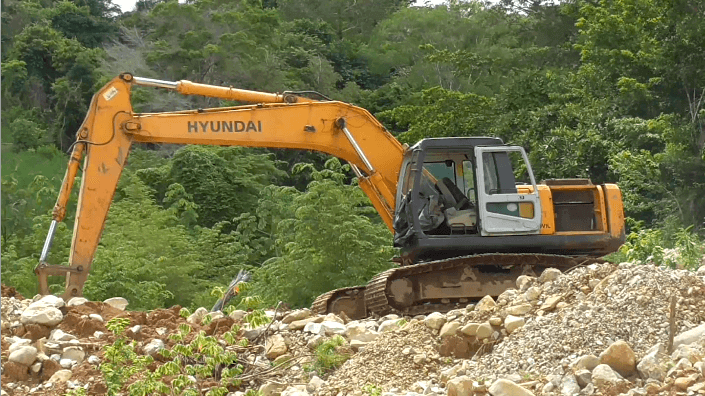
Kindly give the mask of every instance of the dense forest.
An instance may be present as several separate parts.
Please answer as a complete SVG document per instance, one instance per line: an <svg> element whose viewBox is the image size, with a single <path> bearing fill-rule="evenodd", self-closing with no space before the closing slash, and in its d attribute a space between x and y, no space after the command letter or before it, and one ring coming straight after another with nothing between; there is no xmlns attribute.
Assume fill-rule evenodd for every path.
<svg viewBox="0 0 705 396"><path fill-rule="evenodd" d="M438 6L418 6L403 0L139 0L134 11L122 13L110 0L2 0L2 280L30 297L38 290L34 273L68 157L68 151L94 92L121 71L164 80L186 80L263 91L310 90L369 109L401 141L412 144L425 137L494 136L526 148L537 178L588 177L594 182L617 182L623 191L629 236L618 258L694 268L702 262L705 227L705 6L702 0L568 0L559 4L542 0L454 1ZM292 306L309 305L315 296L333 288L365 283L372 275L390 266L392 236L359 188L347 164L315 152L195 146L148 145L135 147L123 174L84 293L91 299L126 296L135 310L173 305L208 306L242 267L254 272L248 292L268 303L284 300ZM233 103L137 88L132 103L139 112L223 106ZM67 264L74 216L70 212L59 228L49 262Z"/></svg>

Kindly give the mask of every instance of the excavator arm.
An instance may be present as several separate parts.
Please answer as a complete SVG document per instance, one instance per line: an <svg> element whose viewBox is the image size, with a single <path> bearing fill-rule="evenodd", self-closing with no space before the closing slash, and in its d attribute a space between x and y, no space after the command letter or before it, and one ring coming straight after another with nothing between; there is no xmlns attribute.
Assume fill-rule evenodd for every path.
<svg viewBox="0 0 705 396"><path fill-rule="evenodd" d="M133 142L217 145L300 149L324 152L346 160L359 178L360 185L388 227L392 229L397 182L405 148L366 110L349 104L335 101L316 101L291 94L273 94L200 84L185 81L171 82L135 77L129 74L122 74L111 81L94 95L87 115L77 134L59 196L53 212L53 219L35 272L39 277L40 294L49 294L47 276L66 276L64 299L80 296L91 266L115 191ZM253 105L159 113L134 113L130 101L132 84L170 89L188 95L198 95L254 103ZM69 266L47 264L47 260L57 223L63 220L73 184L82 159L83 168L69 261Z"/></svg>

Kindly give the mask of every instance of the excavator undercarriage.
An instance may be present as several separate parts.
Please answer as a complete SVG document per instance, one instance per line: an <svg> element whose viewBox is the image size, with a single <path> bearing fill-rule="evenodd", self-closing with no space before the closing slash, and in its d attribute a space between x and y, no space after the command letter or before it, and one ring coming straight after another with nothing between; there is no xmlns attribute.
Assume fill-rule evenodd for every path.
<svg viewBox="0 0 705 396"><path fill-rule="evenodd" d="M463 307L488 295L496 297L509 288L515 287L517 278L522 275L539 276L546 268L554 268L565 271L576 267L606 262L602 259L583 256L568 256L541 254L481 254L422 263L390 269L375 276L367 285L334 290L319 296L312 305L312 311L319 314L336 313L343 311L350 319L359 319L372 315L382 315L393 313L410 316L439 312L444 312Z"/></svg>

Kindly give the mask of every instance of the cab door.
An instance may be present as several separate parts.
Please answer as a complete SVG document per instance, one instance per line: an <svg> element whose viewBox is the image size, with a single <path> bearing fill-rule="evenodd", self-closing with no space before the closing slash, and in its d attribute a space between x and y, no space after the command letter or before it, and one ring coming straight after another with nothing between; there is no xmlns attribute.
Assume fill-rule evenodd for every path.
<svg viewBox="0 0 705 396"><path fill-rule="evenodd" d="M477 168L477 190L481 235L485 236L498 235L508 235L539 234L541 224L541 209L538 191L532 170L523 148L518 146L505 146L501 147L475 147L475 153Z"/></svg>

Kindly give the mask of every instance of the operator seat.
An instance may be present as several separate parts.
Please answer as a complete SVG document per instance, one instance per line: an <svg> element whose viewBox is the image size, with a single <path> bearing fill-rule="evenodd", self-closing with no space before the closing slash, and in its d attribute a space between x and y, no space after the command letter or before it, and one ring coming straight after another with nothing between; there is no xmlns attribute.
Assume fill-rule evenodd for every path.
<svg viewBox="0 0 705 396"><path fill-rule="evenodd" d="M468 199L452 180L447 177L443 177L437 184L440 191L444 199L449 206L459 210L471 209L473 206L472 202Z"/></svg>

